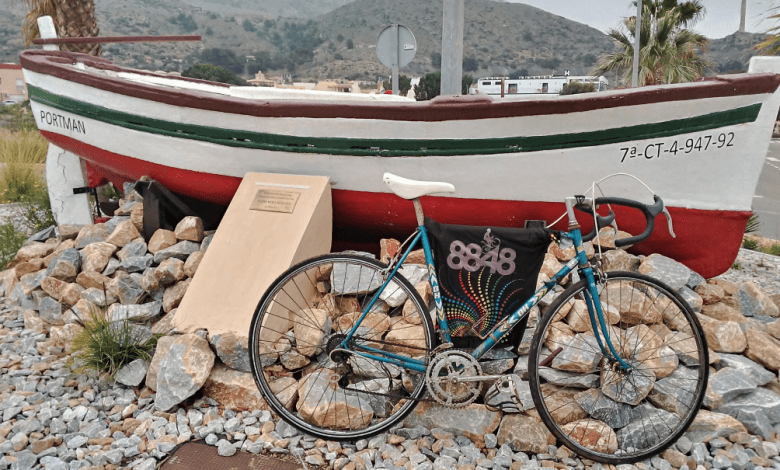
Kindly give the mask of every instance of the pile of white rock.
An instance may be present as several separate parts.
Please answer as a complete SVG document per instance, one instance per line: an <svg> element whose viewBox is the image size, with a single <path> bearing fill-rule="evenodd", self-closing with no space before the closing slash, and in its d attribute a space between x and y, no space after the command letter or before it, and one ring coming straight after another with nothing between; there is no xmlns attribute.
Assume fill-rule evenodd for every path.
<svg viewBox="0 0 780 470"><path fill-rule="evenodd" d="M329 442L303 435L268 412L250 374L246 337L240 333L211 335L206 330L181 335L171 327L176 310L211 240L199 219L187 216L173 231L159 230L147 241L140 236L142 216L139 199L133 195L110 222L80 227L60 226L56 237L27 243L0 277L0 468L26 469L37 468L76 469L90 467L151 469L179 444L196 438L218 447L219 454L228 456L240 451L291 455L309 465L354 470L380 468L413 470L452 469L465 470L538 468L603 468L600 464L581 459L559 446L532 410L507 409L496 411L482 403L454 411L429 402L421 403L399 428L374 438L353 443ZM679 291L699 315L710 345L711 378L704 406L685 437L662 455L634 466L642 469L699 468L780 468L776 439L780 430L780 325L777 293L770 297L749 280L704 279L686 267L660 255L638 257L616 249L607 236L601 241L606 269L636 271L655 276ZM102 312L111 322L130 322L137 342L162 333L151 361L137 360L122 368L110 384L92 375L75 375L68 364L72 340L93 312ZM492 359L493 373L512 373L520 377L527 368L527 356L506 354ZM556 272L574 253L551 245L540 275L540 283ZM399 244L394 240L383 240L380 257L390 257ZM533 326L526 331L522 347L528 348Z"/></svg>

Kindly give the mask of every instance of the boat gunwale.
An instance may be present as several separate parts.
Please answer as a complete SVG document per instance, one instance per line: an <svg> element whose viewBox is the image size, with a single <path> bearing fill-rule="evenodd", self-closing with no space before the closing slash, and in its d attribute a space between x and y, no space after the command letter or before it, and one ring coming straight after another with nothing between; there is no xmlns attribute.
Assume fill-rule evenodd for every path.
<svg viewBox="0 0 780 470"><path fill-rule="evenodd" d="M494 100L482 95L442 96L426 102L400 102L310 101L275 99L249 99L194 90L175 89L129 81L121 78L106 76L72 67L77 61L96 69L117 72L125 72L226 88L231 86L220 83L183 77L172 77L152 72L117 66L108 60L77 53L58 51L25 50L19 55L23 69L117 94L181 107L235 114L263 117L337 118L428 122L487 119L544 115L554 115L666 102L687 101L701 99L774 93L780 85L780 74L742 74L731 77L718 76L683 85L666 85L569 96L553 99L512 101Z"/></svg>

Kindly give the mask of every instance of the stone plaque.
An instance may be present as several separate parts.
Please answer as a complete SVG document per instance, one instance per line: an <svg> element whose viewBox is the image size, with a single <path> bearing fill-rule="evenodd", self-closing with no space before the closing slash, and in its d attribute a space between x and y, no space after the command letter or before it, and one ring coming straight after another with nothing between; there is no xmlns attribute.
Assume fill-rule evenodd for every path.
<svg viewBox="0 0 780 470"><path fill-rule="evenodd" d="M276 189L260 189L257 192L253 201L250 206L251 210L278 212L287 213L292 213L300 196L300 192Z"/></svg>

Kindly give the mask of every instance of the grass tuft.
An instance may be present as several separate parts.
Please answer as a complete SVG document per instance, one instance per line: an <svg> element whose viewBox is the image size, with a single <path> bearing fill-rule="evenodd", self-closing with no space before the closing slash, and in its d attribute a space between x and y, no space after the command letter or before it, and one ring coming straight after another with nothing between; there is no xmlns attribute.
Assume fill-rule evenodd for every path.
<svg viewBox="0 0 780 470"><path fill-rule="evenodd" d="M43 178L37 165L44 163L46 158L48 144L38 131L20 131L15 133L7 132L0 133L0 171L0 202L6 203L11 202L23 202L25 197L41 190L45 185Z"/></svg>
<svg viewBox="0 0 780 470"><path fill-rule="evenodd" d="M0 271L4 270L6 265L15 258L17 252L21 248L27 237L24 233L19 232L11 222L10 222L0 225Z"/></svg>
<svg viewBox="0 0 780 470"><path fill-rule="evenodd" d="M155 347L158 339L161 335L153 335L149 338L139 338L137 326L128 321L112 322L106 317L105 311L96 308L89 311L89 318L82 323L84 329L73 339L72 348L73 355L69 365L75 373L85 373L89 371L95 371L103 375L108 381L112 381L118 370L127 364L137 359L151 360L151 354Z"/></svg>

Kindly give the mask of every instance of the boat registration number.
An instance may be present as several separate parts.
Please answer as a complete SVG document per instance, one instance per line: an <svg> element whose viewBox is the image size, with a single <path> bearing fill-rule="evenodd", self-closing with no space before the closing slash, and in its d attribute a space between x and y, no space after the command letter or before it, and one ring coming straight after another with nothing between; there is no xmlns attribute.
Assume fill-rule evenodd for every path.
<svg viewBox="0 0 780 470"><path fill-rule="evenodd" d="M669 154L676 156L679 154L686 154L703 152L714 148L721 149L725 147L734 147L735 132L728 132L711 135L707 135L694 138L689 138L683 141L662 142L650 143L643 146L642 145L620 148L621 156L621 163L625 162L630 159L639 158L649 159L660 158L665 155Z"/></svg>

